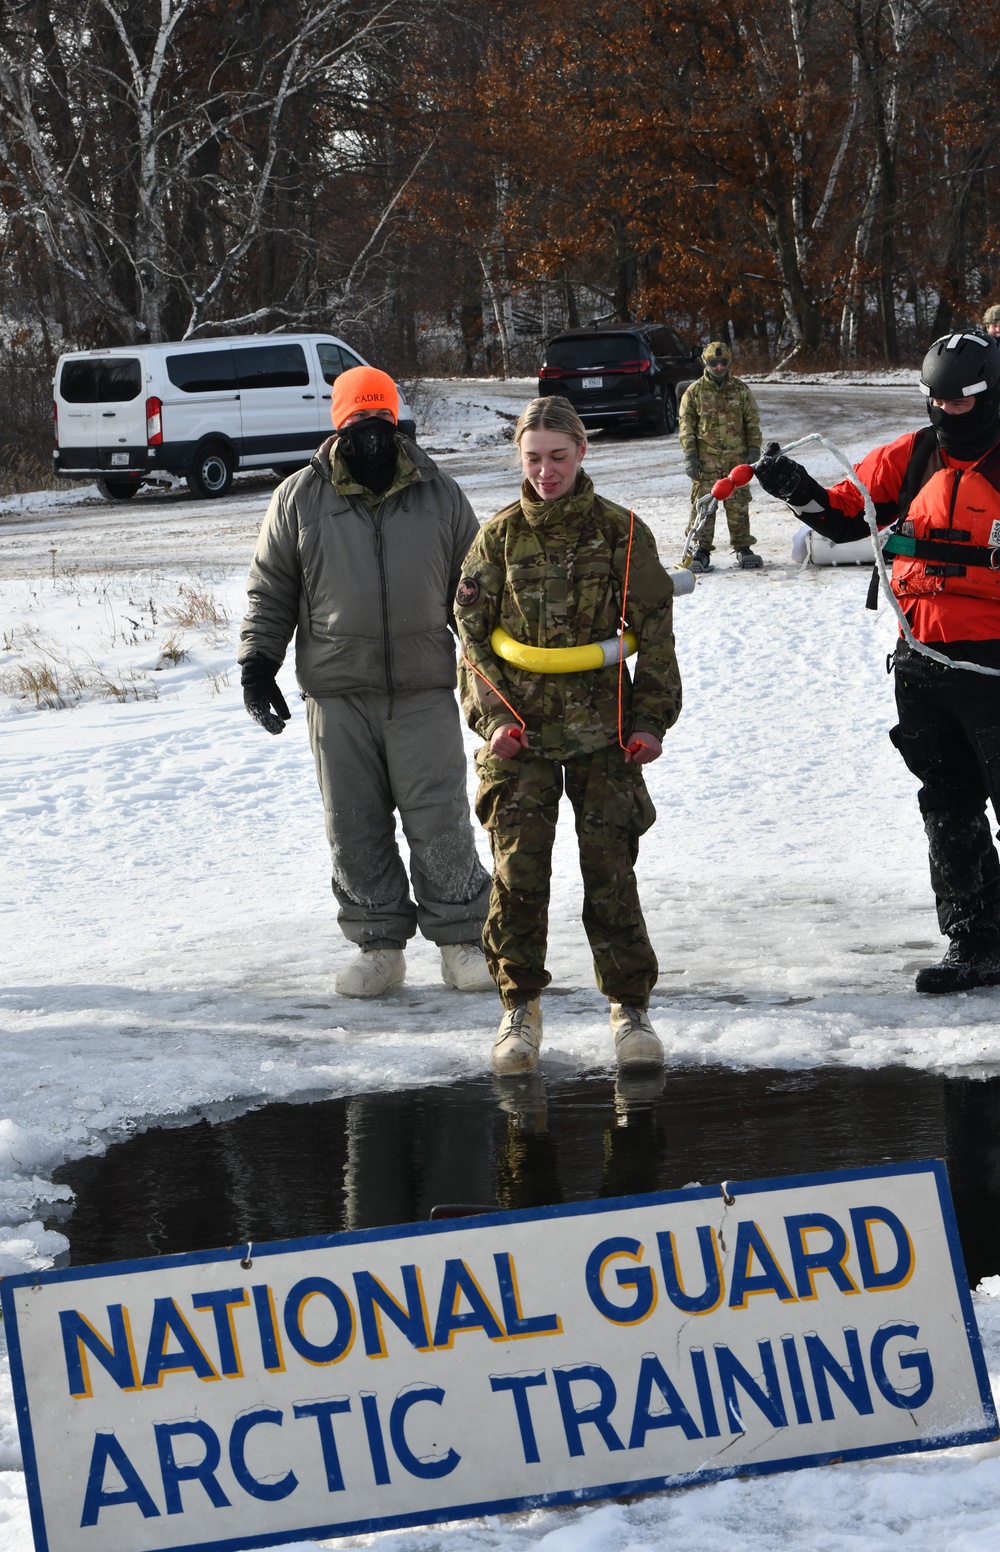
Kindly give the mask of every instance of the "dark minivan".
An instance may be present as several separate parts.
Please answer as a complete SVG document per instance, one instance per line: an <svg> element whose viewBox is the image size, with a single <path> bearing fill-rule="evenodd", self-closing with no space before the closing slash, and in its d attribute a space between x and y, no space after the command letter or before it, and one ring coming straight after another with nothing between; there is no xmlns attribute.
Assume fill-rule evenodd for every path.
<svg viewBox="0 0 1000 1552"><path fill-rule="evenodd" d="M587 428L634 425L655 434L670 434L677 429L677 384L685 384L701 373L700 348L689 349L671 328L661 325L637 325L610 324L563 332L548 342L538 376L538 396L561 395L569 399Z"/></svg>

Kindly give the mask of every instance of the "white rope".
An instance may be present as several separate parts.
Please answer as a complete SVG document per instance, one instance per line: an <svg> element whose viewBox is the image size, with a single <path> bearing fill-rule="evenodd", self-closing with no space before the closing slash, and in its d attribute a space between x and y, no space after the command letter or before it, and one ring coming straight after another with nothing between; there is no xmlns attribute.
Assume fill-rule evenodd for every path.
<svg viewBox="0 0 1000 1552"><path fill-rule="evenodd" d="M802 436L779 450L777 455L786 456L813 442L819 442L839 463L851 483L859 489L865 504L865 517L871 532L871 540L879 581L899 624L905 643L923 656L952 669L969 669L970 674L988 674L992 678L1000 678L1000 669L988 669L984 663L963 663L960 658L948 658L915 637L910 629L910 623L896 600L882 553L882 547L889 537L887 529L879 533L872 497L854 472L854 465L827 436L822 436L816 431L809 431L809 436ZM680 561L683 567L698 547L703 528L720 503L711 493L698 498L694 506L698 515L688 532Z"/></svg>
<svg viewBox="0 0 1000 1552"><path fill-rule="evenodd" d="M717 511L718 499L709 492L696 500L696 518L687 532L680 562L680 567L686 567L688 560L700 546L701 536L709 517Z"/></svg>
<svg viewBox="0 0 1000 1552"><path fill-rule="evenodd" d="M780 449L780 455L787 455L813 443L820 443L842 467L863 498L865 516L871 533L876 566L883 592L899 623L901 632L908 645L921 655L950 668L958 668L994 677L1000 677L1000 670L979 664L950 658L919 641L913 636L909 623L892 589L889 575L881 549L889 536L889 530L879 533L874 506L869 492L856 473L854 467L836 445L821 434L813 432Z"/></svg>

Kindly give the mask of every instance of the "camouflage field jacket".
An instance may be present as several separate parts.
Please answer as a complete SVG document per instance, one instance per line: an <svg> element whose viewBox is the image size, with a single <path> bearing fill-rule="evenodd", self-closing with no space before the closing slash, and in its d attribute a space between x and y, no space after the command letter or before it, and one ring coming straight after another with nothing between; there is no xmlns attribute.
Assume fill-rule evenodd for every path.
<svg viewBox="0 0 1000 1552"><path fill-rule="evenodd" d="M748 446L761 447L760 419L756 402L749 386L729 373L720 387L705 372L684 392L679 409L679 434L684 453L696 453L707 470L728 473L730 467L743 459Z"/></svg>
<svg viewBox="0 0 1000 1552"><path fill-rule="evenodd" d="M550 648L584 645L614 638L619 629L630 522L627 510L596 495L589 477L581 471L574 494L554 502L540 502L526 483L520 499L485 523L467 555L456 595L455 614L463 653L480 673L460 664L461 703L470 727L486 740L512 717L500 698L479 675L484 675L525 719L530 750L552 760L573 759L618 742L618 667L545 676L521 670L493 656L490 635L498 624L520 643ZM631 731L649 731L660 737L680 714L682 696L672 631L673 581L658 559L655 542L647 526L636 518L628 583L627 621L640 640L633 682L627 670L622 677L622 723L626 744Z"/></svg>

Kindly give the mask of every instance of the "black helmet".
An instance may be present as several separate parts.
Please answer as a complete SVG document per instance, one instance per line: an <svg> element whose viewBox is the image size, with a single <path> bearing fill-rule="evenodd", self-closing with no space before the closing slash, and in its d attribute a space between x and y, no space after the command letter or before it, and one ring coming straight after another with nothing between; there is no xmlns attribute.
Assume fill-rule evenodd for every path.
<svg viewBox="0 0 1000 1552"><path fill-rule="evenodd" d="M928 415L936 430L939 445L959 459L974 459L983 455L1000 437L1000 343L978 331L943 336L934 342L924 359L921 370L921 387L927 396ZM932 399L952 400L969 397L976 401L972 409L960 415L950 414L932 405Z"/></svg>

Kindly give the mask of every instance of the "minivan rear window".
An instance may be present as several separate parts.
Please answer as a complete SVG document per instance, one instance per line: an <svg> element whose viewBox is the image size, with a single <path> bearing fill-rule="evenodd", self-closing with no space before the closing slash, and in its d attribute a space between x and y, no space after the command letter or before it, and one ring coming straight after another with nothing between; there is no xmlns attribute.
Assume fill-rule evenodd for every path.
<svg viewBox="0 0 1000 1552"><path fill-rule="evenodd" d="M635 362L646 357L647 352L635 335L601 334L553 340L548 346L545 355L545 364L572 369L607 367L627 362Z"/></svg>
<svg viewBox="0 0 1000 1552"><path fill-rule="evenodd" d="M306 387L310 385L310 378L303 347L297 343L239 348L233 351L240 390L285 387Z"/></svg>
<svg viewBox="0 0 1000 1552"><path fill-rule="evenodd" d="M60 394L64 401L70 403L117 403L130 401L138 397L142 390L142 375L141 362L134 358L90 359L69 360L63 363L60 379Z"/></svg>
<svg viewBox="0 0 1000 1552"><path fill-rule="evenodd" d="M654 351L659 355L685 355L689 354L676 334L668 328L663 327L650 330L650 340Z"/></svg>
<svg viewBox="0 0 1000 1552"><path fill-rule="evenodd" d="M167 374L172 384L183 392L196 393L236 391L236 380L233 353L229 348L211 351L188 352L166 357Z"/></svg>

